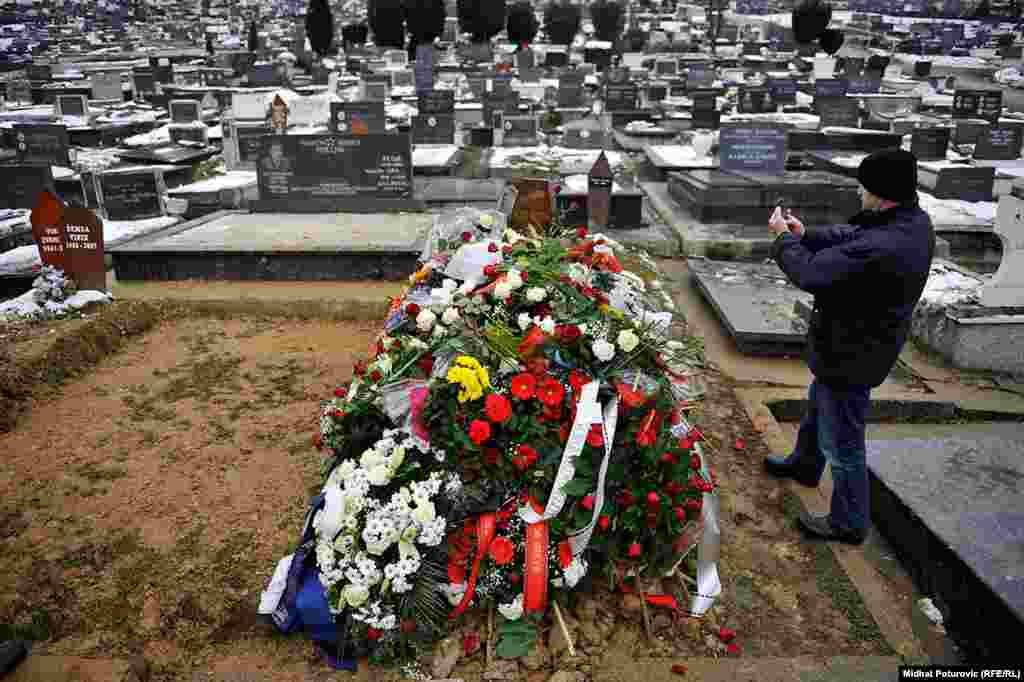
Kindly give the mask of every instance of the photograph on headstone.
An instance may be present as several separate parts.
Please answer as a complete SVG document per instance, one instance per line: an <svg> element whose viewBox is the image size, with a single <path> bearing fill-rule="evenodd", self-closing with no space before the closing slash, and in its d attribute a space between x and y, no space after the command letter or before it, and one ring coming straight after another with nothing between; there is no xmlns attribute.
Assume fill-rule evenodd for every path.
<svg viewBox="0 0 1024 682"><path fill-rule="evenodd" d="M356 135L367 135L373 133L384 133L386 128L386 115L384 101L358 101L356 102L331 102L331 118L329 127L332 132Z"/></svg>
<svg viewBox="0 0 1024 682"><path fill-rule="evenodd" d="M538 121L536 116L505 116L502 124L504 132L503 139L503 146L531 146L537 144L538 138Z"/></svg>
<svg viewBox="0 0 1024 682"><path fill-rule="evenodd" d="M773 112L777 110L777 104L773 98L769 87L757 86L741 86L739 89L737 103L737 112L743 114L756 114Z"/></svg>
<svg viewBox="0 0 1024 682"><path fill-rule="evenodd" d="M838 127L859 127L860 119L859 101L855 98L846 96L837 97L815 98L815 105L819 118L819 128Z"/></svg>

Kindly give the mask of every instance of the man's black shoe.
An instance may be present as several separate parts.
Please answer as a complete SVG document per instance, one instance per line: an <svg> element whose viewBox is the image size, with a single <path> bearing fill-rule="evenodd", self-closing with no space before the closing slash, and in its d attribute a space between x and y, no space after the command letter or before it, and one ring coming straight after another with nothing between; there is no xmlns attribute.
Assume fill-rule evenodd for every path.
<svg viewBox="0 0 1024 682"><path fill-rule="evenodd" d="M791 478L804 486L813 487L817 487L820 480L798 470L785 462L786 458L778 456L767 456L764 460L764 466L766 471L773 476L779 478Z"/></svg>
<svg viewBox="0 0 1024 682"><path fill-rule="evenodd" d="M867 534L866 530L862 532L839 529L832 526L828 515L816 516L802 511L799 516L799 525L810 535L827 540L835 540L849 544L860 545L865 541Z"/></svg>
<svg viewBox="0 0 1024 682"><path fill-rule="evenodd" d="M20 640L9 640L0 642L0 675L10 671L27 655L28 651L26 644Z"/></svg>

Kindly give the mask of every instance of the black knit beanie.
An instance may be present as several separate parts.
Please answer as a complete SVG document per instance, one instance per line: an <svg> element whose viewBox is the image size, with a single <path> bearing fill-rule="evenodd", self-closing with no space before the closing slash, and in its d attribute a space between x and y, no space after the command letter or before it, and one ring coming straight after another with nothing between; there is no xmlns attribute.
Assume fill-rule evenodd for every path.
<svg viewBox="0 0 1024 682"><path fill-rule="evenodd" d="M858 180L865 189L880 198L898 202L908 201L915 197L917 190L917 159L912 153L899 149L890 149L876 152L866 157L861 163L858 170Z"/></svg>

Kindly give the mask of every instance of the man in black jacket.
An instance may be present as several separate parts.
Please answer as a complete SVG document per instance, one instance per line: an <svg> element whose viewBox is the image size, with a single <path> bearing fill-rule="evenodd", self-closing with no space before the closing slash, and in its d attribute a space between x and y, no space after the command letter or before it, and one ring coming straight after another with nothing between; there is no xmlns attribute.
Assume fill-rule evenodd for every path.
<svg viewBox="0 0 1024 682"><path fill-rule="evenodd" d="M777 236L772 248L772 256L793 284L815 296L807 339L807 363L814 376L795 448L788 457L767 457L764 467L775 476L792 478L804 485L817 486L827 461L831 466L834 488L829 515L801 514L800 525L811 535L858 544L866 538L870 521L869 488L865 448L865 419L872 389L883 382L895 363L908 334L912 314L927 281L934 250L934 233L930 217L917 205L917 158L899 149L878 152L865 158L858 170L863 210L846 225L807 230L792 214L774 213L768 227Z"/></svg>

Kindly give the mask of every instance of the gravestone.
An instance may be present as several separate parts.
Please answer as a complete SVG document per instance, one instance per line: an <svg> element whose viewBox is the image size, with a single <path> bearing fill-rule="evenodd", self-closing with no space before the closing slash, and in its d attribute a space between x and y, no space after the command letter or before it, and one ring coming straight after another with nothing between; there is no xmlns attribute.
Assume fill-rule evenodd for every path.
<svg viewBox="0 0 1024 682"><path fill-rule="evenodd" d="M558 85L557 104L559 108L580 108L585 106L584 87L584 75L573 72L560 75Z"/></svg>
<svg viewBox="0 0 1024 682"><path fill-rule="evenodd" d="M881 84L881 79L865 76L864 77L848 78L847 80L848 84L847 91L850 94L873 94L879 92Z"/></svg>
<svg viewBox="0 0 1024 682"><path fill-rule="evenodd" d="M55 192L51 165L29 166L7 165L0 165L0 209L30 209L34 207L40 193L44 191Z"/></svg>
<svg viewBox="0 0 1024 682"><path fill-rule="evenodd" d="M953 108L953 117L959 119L982 118L991 122L996 122L1001 114L1002 104L1002 90L955 89L954 93Z"/></svg>
<svg viewBox="0 0 1024 682"><path fill-rule="evenodd" d="M793 78L769 78L767 84L773 100L777 104L795 104L796 100L797 87L796 82Z"/></svg>
<svg viewBox="0 0 1024 682"><path fill-rule="evenodd" d="M190 100L171 100L168 104L171 122L175 124L187 124L192 123L201 119L201 106L199 101L188 99Z"/></svg>
<svg viewBox="0 0 1024 682"><path fill-rule="evenodd" d="M454 115L455 109L454 90L436 90L428 94L422 95L418 98L417 112L421 115L439 114L444 115Z"/></svg>
<svg viewBox="0 0 1024 682"><path fill-rule="evenodd" d="M715 130L719 129L721 120L721 112L715 109L709 110L703 110L694 109L691 114L691 125L693 129L710 130Z"/></svg>
<svg viewBox="0 0 1024 682"><path fill-rule="evenodd" d="M605 149L608 143L607 133L600 121L594 117L588 117L566 124L563 129L564 131L562 145L571 149Z"/></svg>
<svg viewBox="0 0 1024 682"><path fill-rule="evenodd" d="M646 96L648 101L652 103L656 103L665 100L668 95L668 84L657 82L647 84Z"/></svg>
<svg viewBox="0 0 1024 682"><path fill-rule="evenodd" d="M55 98L55 108L57 116L69 116L83 118L88 117L88 102L85 96L81 95L57 95Z"/></svg>
<svg viewBox="0 0 1024 682"><path fill-rule="evenodd" d="M832 98L846 96L848 88L848 81L845 79L819 79L815 81L814 97L816 102L820 98Z"/></svg>
<svg viewBox="0 0 1024 682"><path fill-rule="evenodd" d="M17 124L13 127L18 163L25 165L48 165L70 167L69 152L69 139L66 126L60 125L23 125Z"/></svg>
<svg viewBox="0 0 1024 682"><path fill-rule="evenodd" d="M414 73L415 89L417 94L422 96L433 92L434 88L434 50L432 45L418 45L416 52L416 62L414 68Z"/></svg>
<svg viewBox="0 0 1024 682"><path fill-rule="evenodd" d="M262 138L258 177L260 199L255 208L260 211L317 212L335 210L360 212L386 209L419 208L423 203L413 200L412 153L409 136L384 133L372 133L362 136L336 134L272 136Z"/></svg>
<svg viewBox="0 0 1024 682"><path fill-rule="evenodd" d="M779 126L756 124L729 123L720 128L720 166L723 171L780 175L785 172L787 134L785 129Z"/></svg>
<svg viewBox="0 0 1024 682"><path fill-rule="evenodd" d="M988 121L980 120L957 120L954 135L954 144L958 145L971 144L976 144L980 137L992 126Z"/></svg>
<svg viewBox="0 0 1024 682"><path fill-rule="evenodd" d="M563 68L569 65L569 54L563 50L555 49L556 50L550 49L546 52L544 66L547 68Z"/></svg>
<svg viewBox="0 0 1024 682"><path fill-rule="evenodd" d="M415 75L413 71L408 69L396 69L388 72L390 79L390 89L412 87L415 89Z"/></svg>
<svg viewBox="0 0 1024 682"><path fill-rule="evenodd" d="M155 83L166 84L171 84L174 82L173 75L173 67L168 57L161 57L151 56L149 59L151 72Z"/></svg>
<svg viewBox="0 0 1024 682"><path fill-rule="evenodd" d="M283 83L280 72L275 64L265 63L258 63L253 65L248 69L247 76L247 81L250 87L272 87L279 86Z"/></svg>
<svg viewBox="0 0 1024 682"><path fill-rule="evenodd" d="M622 84L609 84L605 86L605 110L609 112L620 111L634 111L637 109L639 96L639 88L637 84L633 83L626 83Z"/></svg>
<svg viewBox="0 0 1024 682"><path fill-rule="evenodd" d="M255 170L258 162L262 146L261 137L273 134L273 130L267 125L240 125L236 124L231 127L231 132L234 136L237 153L238 169L244 169Z"/></svg>
<svg viewBox="0 0 1024 682"><path fill-rule="evenodd" d="M816 99L815 103L820 119L819 124L820 128L835 127L859 127L860 117L859 102L854 98L843 96Z"/></svg>
<svg viewBox="0 0 1024 682"><path fill-rule="evenodd" d="M690 64L687 69L686 86L687 89L695 89L713 87L716 75L713 65L705 63L699 63L697 64Z"/></svg>
<svg viewBox="0 0 1024 682"><path fill-rule="evenodd" d="M120 71L95 71L90 74L91 91L93 100L110 101L114 101L119 102L123 101L123 92Z"/></svg>
<svg viewBox="0 0 1024 682"><path fill-rule="evenodd" d="M737 109L739 113L756 114L774 112L777 110L777 105L772 96L768 87L758 86L740 86L737 103Z"/></svg>
<svg viewBox="0 0 1024 682"><path fill-rule="evenodd" d="M67 263L65 248L65 236L63 228L63 214L66 209L61 201L51 192L47 190L37 193L32 202L30 220L33 237L38 249L42 265L65 270Z"/></svg>
<svg viewBox="0 0 1024 682"><path fill-rule="evenodd" d="M478 72L466 74L467 81L467 85L470 91L475 98L483 98L487 93L487 79L485 75Z"/></svg>
<svg viewBox="0 0 1024 682"><path fill-rule="evenodd" d="M588 227L592 230L603 230L609 226L613 180L613 174L606 156L602 150L588 175L588 194L587 201Z"/></svg>
<svg viewBox="0 0 1024 682"><path fill-rule="evenodd" d="M911 132L911 151L919 161L946 160L951 133L950 128L917 128Z"/></svg>
<svg viewBox="0 0 1024 682"><path fill-rule="evenodd" d="M169 137L171 142L175 144L179 144L184 142L204 145L208 144L209 138L209 130L207 126L201 123L190 125L179 125L171 124L168 128Z"/></svg>
<svg viewBox="0 0 1024 682"><path fill-rule="evenodd" d="M1011 194L1001 197L998 205L995 226L995 232L1002 244L1002 256L998 270L991 279L982 286L979 295L982 305L992 307L1024 307L1024 199L1020 198L1021 190L1016 187Z"/></svg>
<svg viewBox="0 0 1024 682"><path fill-rule="evenodd" d="M133 90L136 100L145 97L143 96L154 94L156 82L151 69L139 67L134 67L132 72L133 86Z"/></svg>
<svg viewBox="0 0 1024 682"><path fill-rule="evenodd" d="M384 133L386 129L386 113L384 101L362 101L360 102L331 102L331 111L330 130L335 133L342 133L356 135L366 135L380 133Z"/></svg>
<svg viewBox="0 0 1024 682"><path fill-rule="evenodd" d="M532 146L537 144L538 121L536 116L511 116L505 115L502 123L503 129L502 146Z"/></svg>
<svg viewBox="0 0 1024 682"><path fill-rule="evenodd" d="M25 66L25 76L29 81L38 82L49 82L53 80L52 69L52 64L38 63L33 62Z"/></svg>
<svg viewBox="0 0 1024 682"><path fill-rule="evenodd" d="M936 170L930 169L927 161L919 165L919 184L924 186L937 199L954 199L971 202L992 201L995 176L995 167L941 166Z"/></svg>
<svg viewBox="0 0 1024 682"><path fill-rule="evenodd" d="M65 270L75 282L80 290L106 291L106 269L104 259L104 239L102 222L89 208L65 208L63 212L62 226L64 234L64 254L66 263Z"/></svg>
<svg viewBox="0 0 1024 682"><path fill-rule="evenodd" d="M855 78L860 76L865 67L865 58L861 57L846 57L844 64L844 73L847 78Z"/></svg>
<svg viewBox="0 0 1024 682"><path fill-rule="evenodd" d="M1020 158L1022 145L1022 129L1018 127L1003 127L993 126L980 136L976 145L973 158L977 160L1000 160L1005 161L1016 160Z"/></svg>
<svg viewBox="0 0 1024 682"><path fill-rule="evenodd" d="M30 81L23 79L9 80L7 86L7 93L6 97L8 101L16 103L32 103L32 90Z"/></svg>
<svg viewBox="0 0 1024 682"><path fill-rule="evenodd" d="M364 77L362 84L363 99L367 101L377 101L384 102L389 97L390 83L390 78L385 74L371 74Z"/></svg>
<svg viewBox="0 0 1024 682"><path fill-rule="evenodd" d="M451 114L420 114L412 118L412 138L413 144L437 144L449 145L454 144L455 132L455 117Z"/></svg>
<svg viewBox="0 0 1024 682"><path fill-rule="evenodd" d="M678 73L678 60L674 58L664 58L660 59L657 59L655 63L654 75L659 78L664 77L675 77Z"/></svg>
<svg viewBox="0 0 1024 682"><path fill-rule="evenodd" d="M157 171L118 173L105 172L98 175L99 199L104 216L107 220L126 221L159 217L165 215L163 199L163 182Z"/></svg>

